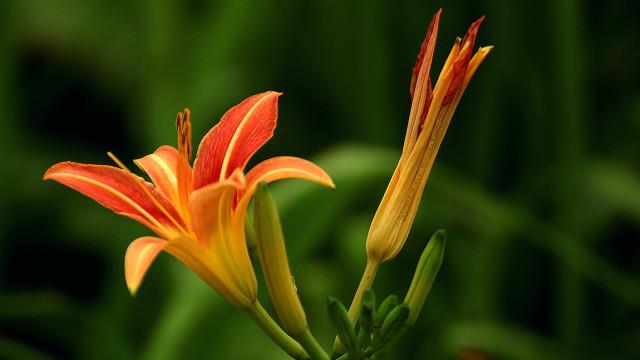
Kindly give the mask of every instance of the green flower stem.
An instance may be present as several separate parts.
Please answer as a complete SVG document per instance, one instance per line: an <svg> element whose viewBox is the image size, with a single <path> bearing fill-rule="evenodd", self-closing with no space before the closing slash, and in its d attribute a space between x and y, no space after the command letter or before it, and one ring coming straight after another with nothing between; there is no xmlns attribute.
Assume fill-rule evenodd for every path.
<svg viewBox="0 0 640 360"><path fill-rule="evenodd" d="M352 302L348 311L349 319L355 324L359 314L360 310L362 297L364 293L367 289L370 289L375 279L376 274L380 263L374 260L368 260L366 267Z"/></svg>
<svg viewBox="0 0 640 360"><path fill-rule="evenodd" d="M294 359L311 359L300 344L283 331L258 301L257 300L253 307L247 308L246 310L252 318L269 337L288 354Z"/></svg>
<svg viewBox="0 0 640 360"><path fill-rule="evenodd" d="M329 356L319 344L315 338L311 333L311 331L307 328L302 334L296 337L297 340L308 353L313 360L329 360L330 358Z"/></svg>
<svg viewBox="0 0 640 360"><path fill-rule="evenodd" d="M380 264L380 262L374 260L368 259L366 267L360 282L348 311L349 319L355 324L359 314L360 310L362 297L366 289L370 289L375 279L376 274ZM333 349L334 352L343 352L344 350L339 338L336 336Z"/></svg>

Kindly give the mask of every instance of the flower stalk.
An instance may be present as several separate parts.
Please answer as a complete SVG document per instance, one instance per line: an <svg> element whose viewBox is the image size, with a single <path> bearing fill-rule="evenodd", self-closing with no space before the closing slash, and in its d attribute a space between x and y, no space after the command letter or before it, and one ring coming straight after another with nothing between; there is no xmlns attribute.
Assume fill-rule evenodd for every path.
<svg viewBox="0 0 640 360"><path fill-rule="evenodd" d="M359 284L351 304L348 312L350 320L355 323L356 319L358 318L362 301L362 297L366 290L371 289L377 273L380 263L374 259L368 259L366 266Z"/></svg>

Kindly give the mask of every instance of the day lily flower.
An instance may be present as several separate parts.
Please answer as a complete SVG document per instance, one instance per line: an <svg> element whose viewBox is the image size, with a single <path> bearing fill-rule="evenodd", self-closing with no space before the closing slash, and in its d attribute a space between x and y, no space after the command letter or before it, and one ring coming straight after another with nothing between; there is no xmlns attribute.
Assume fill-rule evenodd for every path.
<svg viewBox="0 0 640 360"><path fill-rule="evenodd" d="M436 156L457 105L470 80L492 47L482 47L472 56L478 29L484 18L480 18L472 24L463 39L457 38L433 89L429 71L432 63L441 9L435 15L429 27L413 70L410 91L412 103L402 154L371 224L366 245L369 261L376 263L384 262L395 257L403 246L413 223L423 191Z"/></svg>
<svg viewBox="0 0 640 360"><path fill-rule="evenodd" d="M140 237L130 244L125 254L125 279L130 292L135 294L152 262L161 251L167 252L185 264L234 306L247 309L256 303L257 283L245 242L244 223L248 204L260 181L267 183L286 178L304 178L329 187L335 186L330 178L322 169L310 162L300 158L284 156L271 158L258 164L245 175L244 170L249 160L257 150L271 138L276 125L278 99L281 93L269 91L248 98L226 112L218 124L205 135L200 144L192 168L189 162L191 155L191 133L190 112L187 108L177 116L178 148L162 145L154 153L134 161L151 178L152 184L132 173L116 158L112 157L120 167L64 162L54 165L45 173L44 178L55 180L88 196L116 213L133 219L145 225L157 235Z"/></svg>

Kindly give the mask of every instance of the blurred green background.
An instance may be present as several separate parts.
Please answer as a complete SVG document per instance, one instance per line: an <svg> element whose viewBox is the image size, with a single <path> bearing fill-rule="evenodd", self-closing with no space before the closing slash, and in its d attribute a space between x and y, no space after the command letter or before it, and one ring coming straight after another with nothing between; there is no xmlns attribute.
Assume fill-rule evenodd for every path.
<svg viewBox="0 0 640 360"><path fill-rule="evenodd" d="M127 160L150 153L160 144L175 144L174 115L187 105L192 110L196 142L227 109L249 95L270 89L283 91L277 135L252 161L284 154L313 158L335 178L336 192L294 180L272 187L280 208L295 278L313 330L327 348L334 336L323 309L329 294L349 302L365 265L364 242L368 226L400 152L410 104L408 89L411 69L427 25L438 6L444 8L434 70L435 77L454 40L482 13L488 16L479 34L479 45L496 45L465 94L442 148L407 245L396 260L382 266L375 288L379 295L405 292L422 248L435 229L448 228L449 241L442 270L416 326L397 345L399 359L633 359L640 355L640 70L640 3L633 0L594 1L552 0L521 2L502 0L448 1L250 1L158 0L154 1L8 0L0 2L0 148L2 155L0 186L0 359L281 359L285 357L242 312L235 311L180 263L164 254L154 264L136 298L129 297L123 278L123 254L130 240L150 232L137 223L115 216L77 193L40 178L48 166L63 160L110 164L104 152L110 150Z"/></svg>

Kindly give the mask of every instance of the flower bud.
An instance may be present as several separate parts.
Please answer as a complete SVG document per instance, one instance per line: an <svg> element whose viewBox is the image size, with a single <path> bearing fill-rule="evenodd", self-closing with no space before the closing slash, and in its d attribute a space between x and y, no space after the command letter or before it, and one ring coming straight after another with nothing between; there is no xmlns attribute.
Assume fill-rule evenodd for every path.
<svg viewBox="0 0 640 360"><path fill-rule="evenodd" d="M389 312L382 325L379 332L375 337L371 345L371 350L378 350L390 343L393 340L400 336L404 328L404 326L410 314L410 310L406 303L398 305Z"/></svg>
<svg viewBox="0 0 640 360"><path fill-rule="evenodd" d="M472 56L478 29L484 18L480 18L471 25L465 38L456 40L434 87L430 73L441 10L434 17L429 27L414 68L410 90L412 103L402 154L372 221L367 238L366 248L369 259L377 264L394 258L402 248L406 241L416 215L424 189L438 152L457 106L469 82L492 47L482 47Z"/></svg>
<svg viewBox="0 0 640 360"><path fill-rule="evenodd" d="M410 314L406 325L411 325L416 321L439 270L443 259L446 242L446 234L445 230L441 229L436 231L425 248L420 258L411 284L404 301L410 307Z"/></svg>
<svg viewBox="0 0 640 360"><path fill-rule="evenodd" d="M396 307L400 302L398 296L394 294L391 294L383 301L377 309L375 314L374 321L374 329L377 331L381 326L383 322L392 309Z"/></svg>
<svg viewBox="0 0 640 360"><path fill-rule="evenodd" d="M354 326L349 317L346 308L337 298L329 297L327 301L327 305L329 317L333 324L344 347L349 355L350 359L360 359L360 352L358 348L356 335L355 333Z"/></svg>
<svg viewBox="0 0 640 360"><path fill-rule="evenodd" d="M257 188L254 199L254 214L255 238L266 283L272 303L280 323L285 331L294 336L302 334L307 328L306 316L298 296L289 267L284 240L279 217L275 203L266 185L262 182Z"/></svg>

